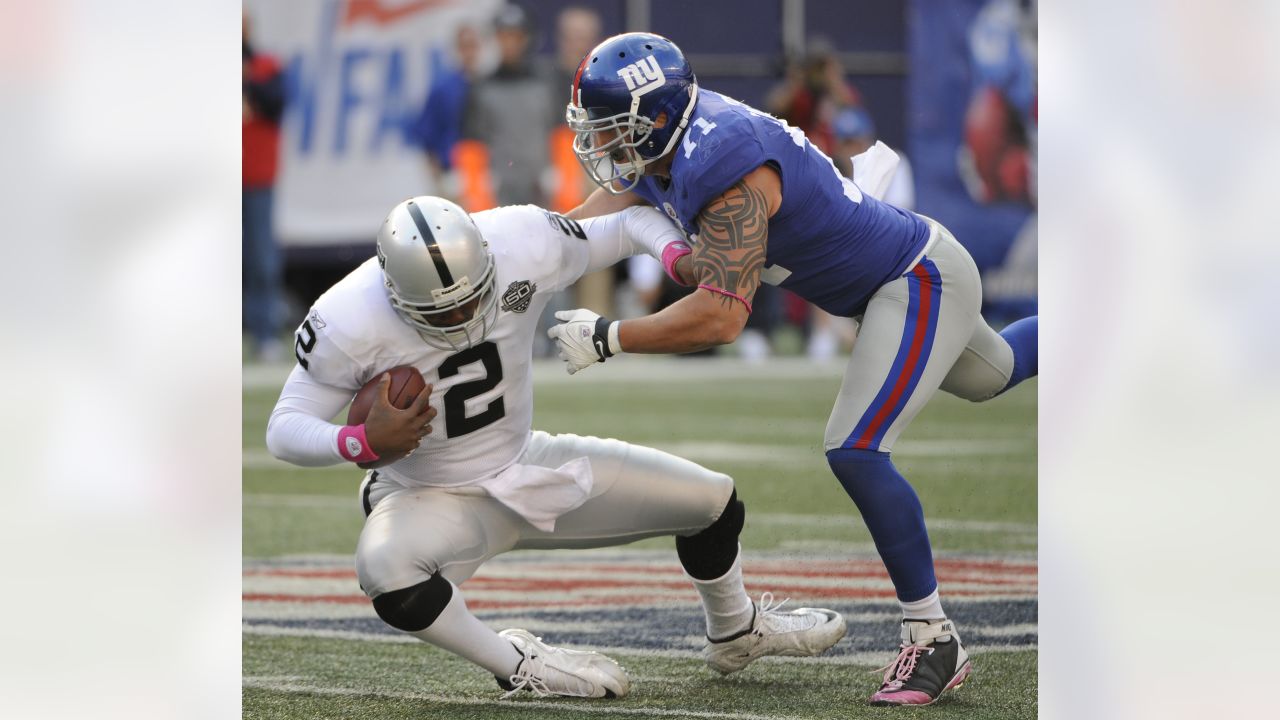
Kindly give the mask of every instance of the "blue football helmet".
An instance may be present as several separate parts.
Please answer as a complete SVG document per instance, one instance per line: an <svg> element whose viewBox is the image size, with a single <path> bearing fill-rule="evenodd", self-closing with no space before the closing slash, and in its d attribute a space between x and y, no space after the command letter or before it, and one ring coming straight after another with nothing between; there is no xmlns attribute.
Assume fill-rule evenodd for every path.
<svg viewBox="0 0 1280 720"><path fill-rule="evenodd" d="M584 57L574 77L565 121L575 133L574 152L590 177L599 185L615 195L634 188L646 166L670 153L675 147L696 104L697 84L692 68L678 47L665 37L649 33L625 33L606 39Z"/></svg>

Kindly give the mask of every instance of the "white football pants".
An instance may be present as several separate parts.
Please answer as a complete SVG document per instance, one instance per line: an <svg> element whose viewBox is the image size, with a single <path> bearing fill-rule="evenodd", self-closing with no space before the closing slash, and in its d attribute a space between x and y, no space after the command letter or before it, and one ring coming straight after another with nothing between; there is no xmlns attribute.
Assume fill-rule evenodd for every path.
<svg viewBox="0 0 1280 720"><path fill-rule="evenodd" d="M368 515L357 546L356 565L360 586L371 597L415 585L438 573L459 586L488 559L513 549L589 548L618 545L653 536L695 534L717 520L734 490L731 478L665 452L616 440L532 431L529 446L517 463L555 468L574 458L588 457L595 482L589 500L558 518L553 533L543 532L490 496L475 494L476 488L404 488L385 481L369 483L374 474L370 472L360 490Z"/></svg>

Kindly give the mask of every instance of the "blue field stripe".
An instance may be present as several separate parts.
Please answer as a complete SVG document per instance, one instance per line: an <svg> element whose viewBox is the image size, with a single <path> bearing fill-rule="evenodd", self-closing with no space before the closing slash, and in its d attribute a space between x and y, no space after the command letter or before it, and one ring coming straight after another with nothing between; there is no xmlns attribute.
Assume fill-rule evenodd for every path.
<svg viewBox="0 0 1280 720"><path fill-rule="evenodd" d="M705 623L703 612L694 601L682 607L628 607L566 611L522 610L482 610L474 614L493 626L505 626L516 620L554 643L588 647L619 647L640 650L681 650L696 654L704 644ZM1037 644L1038 607L1035 599L972 600L965 598L948 598L948 615L958 624L966 644L1024 647ZM897 602L881 600L854 602L828 600L818 604L844 614L850 629L846 638L826 654L834 657L866 651L887 651L898 636L900 612ZM350 617L346 618L244 619L249 627L282 628L306 633L346 632L372 636L406 636L375 617ZM1026 626L1028 630L1009 632L1014 628Z"/></svg>

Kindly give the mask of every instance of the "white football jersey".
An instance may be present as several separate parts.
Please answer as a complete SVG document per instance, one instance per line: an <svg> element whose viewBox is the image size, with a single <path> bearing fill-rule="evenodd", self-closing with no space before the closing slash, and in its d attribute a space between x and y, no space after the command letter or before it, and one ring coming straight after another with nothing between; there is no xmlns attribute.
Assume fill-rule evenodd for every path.
<svg viewBox="0 0 1280 720"><path fill-rule="evenodd" d="M587 270L610 265L652 244L633 242L629 232L638 228L618 214L576 222L531 205L503 207L471 214L495 258L499 311L486 339L461 353L429 346L392 307L377 258L370 258L323 294L313 306L299 331L297 349L299 364L317 383L354 392L383 371L399 365L413 365L433 387L430 404L437 409L432 432L412 454L379 470L379 475L403 486L461 486L498 473L519 458L530 436L532 413L531 351L539 318L552 294L574 283ZM654 210L664 226L662 245L682 236ZM646 217L645 234L654 235L651 215Z"/></svg>

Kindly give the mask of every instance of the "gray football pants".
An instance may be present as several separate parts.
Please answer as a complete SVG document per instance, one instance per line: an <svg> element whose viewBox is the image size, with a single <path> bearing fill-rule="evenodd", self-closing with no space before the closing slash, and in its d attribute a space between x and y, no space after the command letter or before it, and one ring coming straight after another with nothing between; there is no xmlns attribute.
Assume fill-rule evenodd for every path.
<svg viewBox="0 0 1280 720"><path fill-rule="evenodd" d="M619 545L658 535L694 535L718 519L733 491L733 479L671 454L617 440L534 431L520 463L555 468L574 458L588 457L595 482L588 501L558 518L553 533L541 531L495 499L472 488L403 488L383 480L368 488L372 472L361 486L361 496L371 508L358 541L355 566L361 587L370 597L419 584L438 572L457 586L467 579L487 560L508 550L589 548Z"/></svg>
<svg viewBox="0 0 1280 720"><path fill-rule="evenodd" d="M924 218L931 228L931 238L920 261L899 278L882 286L873 296L863 316L834 409L830 416L824 438L825 449L865 449L890 452L898 436L939 388L973 402L989 399L1005 388L1013 369L1013 349L980 315L982 292L978 270L971 256L946 228L928 218Z"/></svg>

